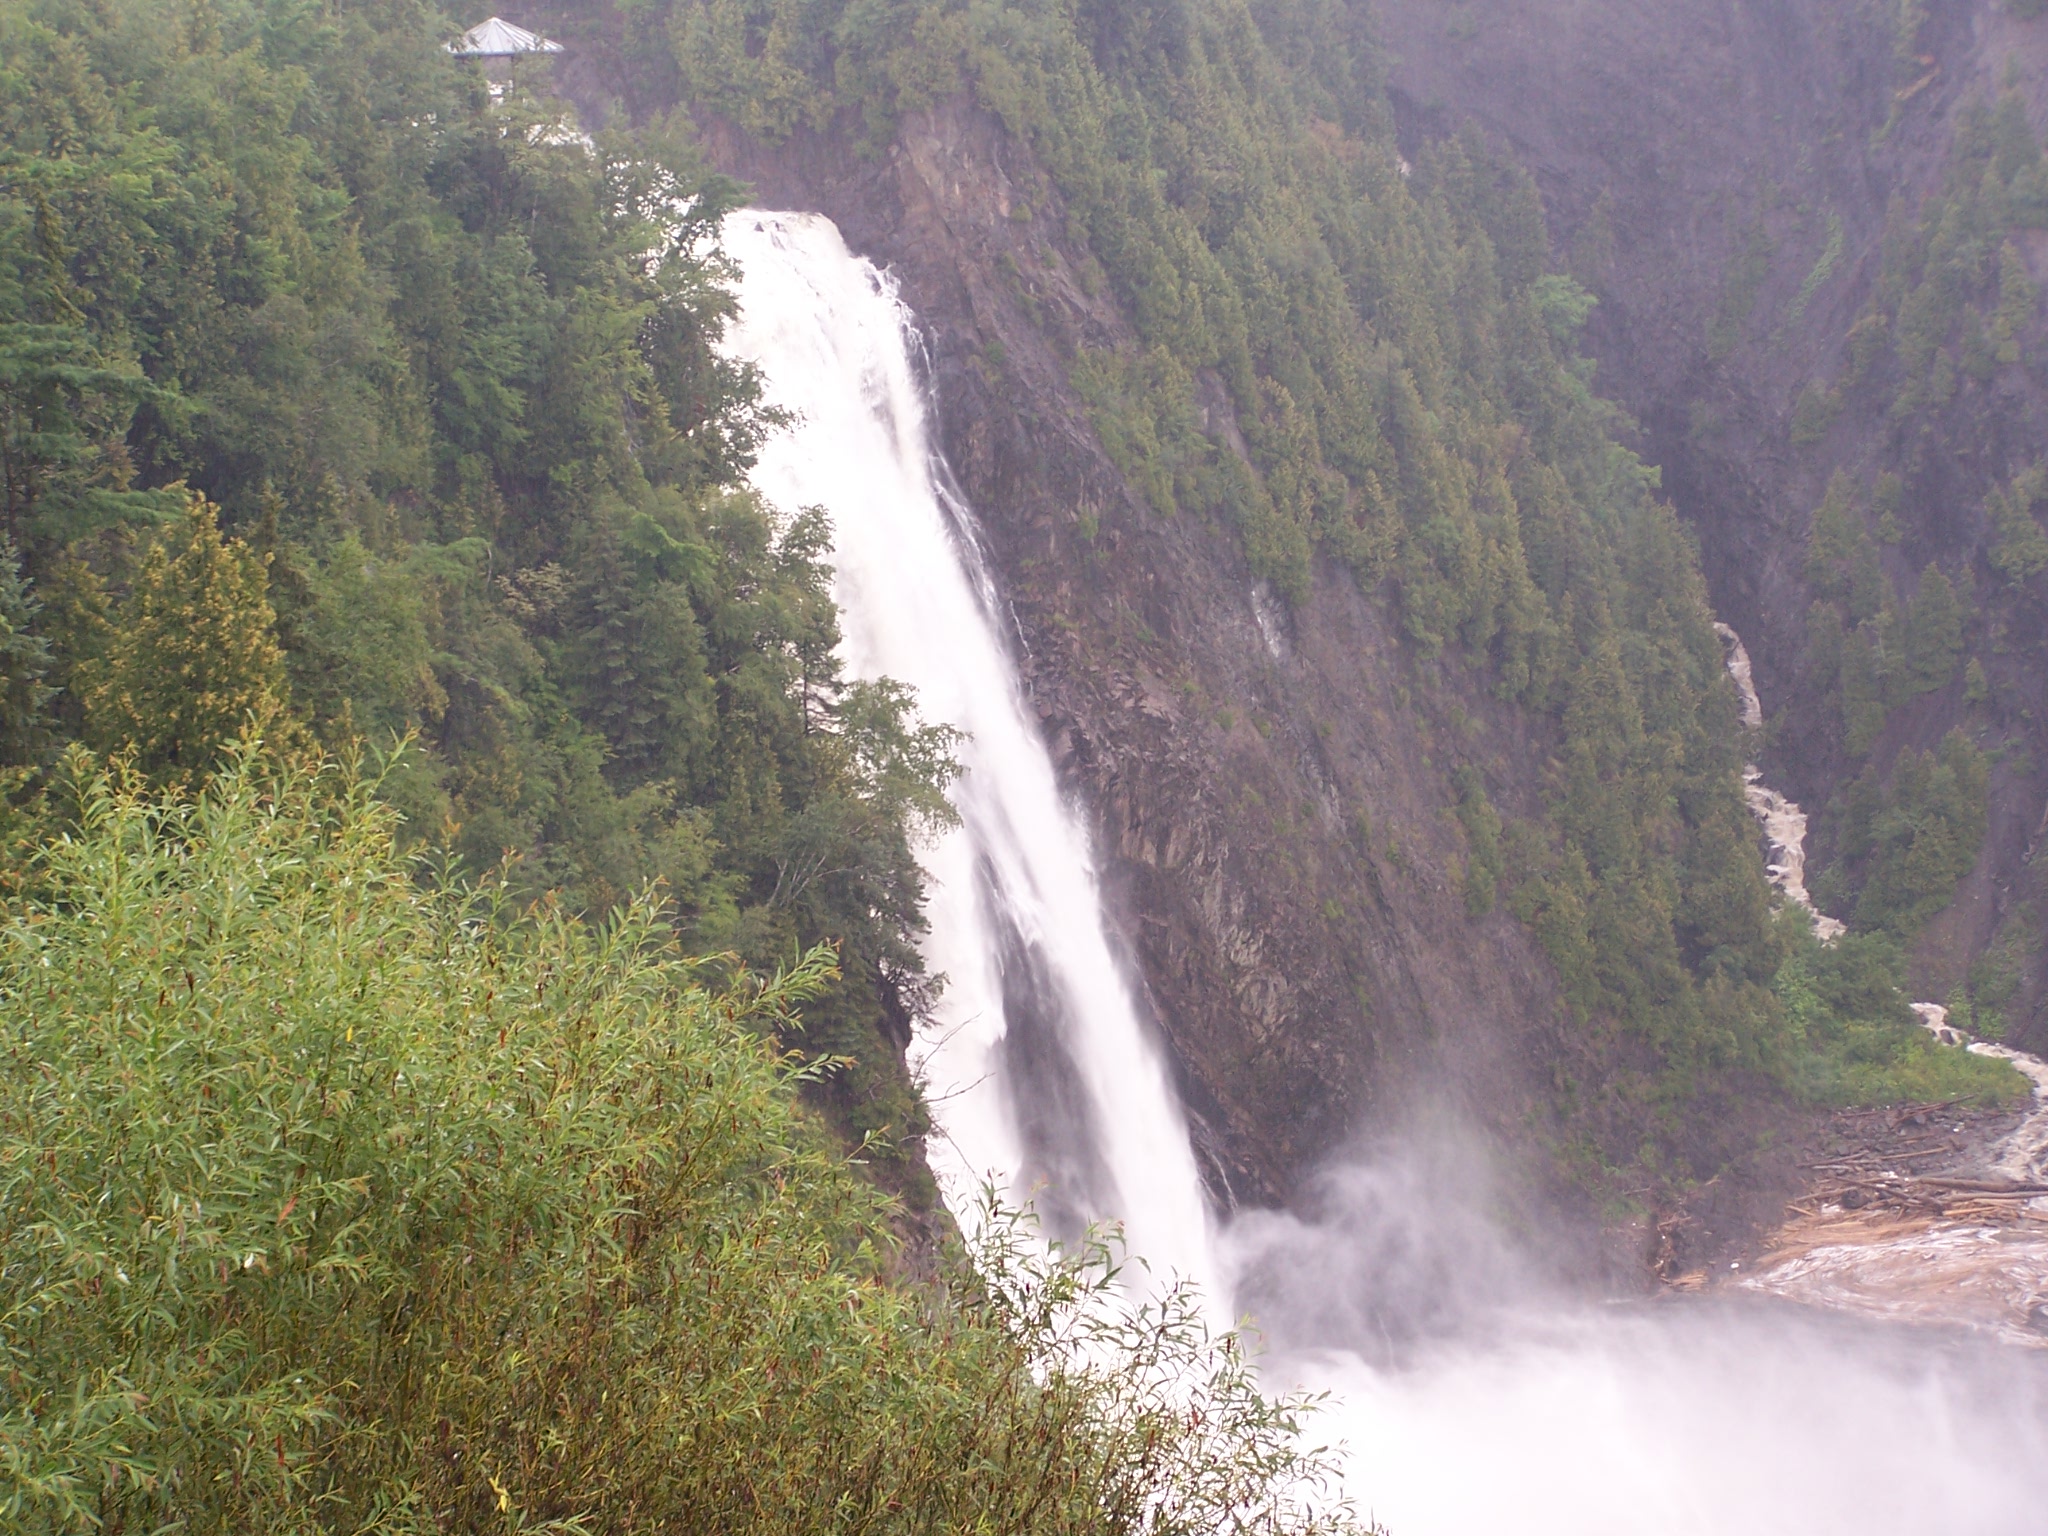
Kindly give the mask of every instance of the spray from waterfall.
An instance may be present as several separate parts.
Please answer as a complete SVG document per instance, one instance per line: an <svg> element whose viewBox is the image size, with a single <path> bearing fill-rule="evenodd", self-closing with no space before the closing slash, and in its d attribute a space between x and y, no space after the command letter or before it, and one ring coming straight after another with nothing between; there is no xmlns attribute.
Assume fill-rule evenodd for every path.
<svg viewBox="0 0 2048 1536"><path fill-rule="evenodd" d="M1087 832L1059 789L1048 751L1026 704L968 508L955 496L930 440L915 330L890 277L850 254L831 222L814 215L741 211L726 220L722 243L741 265L740 316L727 336L731 351L760 368L768 403L790 411L800 425L764 445L753 481L780 508L824 506L834 527L834 566L848 668L861 678L890 677L914 687L921 716L965 733L954 799L961 823L923 856L929 880L927 963L944 978L943 1002L914 1052L942 1134L930 1154L955 1212L966 1213L981 1182L992 1179L1012 1201L1031 1201L1054 1232L1067 1236L1087 1222L1122 1221L1130 1250L1158 1273L1194 1280L1213 1299L1208 1211L1175 1093L1110 943Z"/></svg>

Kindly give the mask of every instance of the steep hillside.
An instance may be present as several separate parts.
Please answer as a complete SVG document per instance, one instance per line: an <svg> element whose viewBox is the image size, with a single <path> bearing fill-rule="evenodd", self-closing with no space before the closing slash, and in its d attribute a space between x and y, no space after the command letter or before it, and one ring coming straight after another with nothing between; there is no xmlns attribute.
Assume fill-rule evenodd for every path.
<svg viewBox="0 0 2048 1536"><path fill-rule="evenodd" d="M1691 547L1573 351L1591 299L1549 244L1537 191L1511 157L1472 134L1397 145L1382 56L1360 14L1335 5L1084 7L1070 14L1002 4L869 9L693 2L620 14L581 4L532 13L573 49L561 81L591 120L691 109L711 158L770 203L823 210L896 275L928 334L941 433L1000 572L1045 724L1097 820L1133 956L1179 1064L1219 1186L1273 1196L1349 1135L1443 1101L1569 1177L1618 1195L1719 1169L1790 1096L1851 1092L1840 1066L1849 1034L1882 1072L1922 1062L1880 946L1824 953L1771 916L1737 776L1744 747Z"/></svg>
<svg viewBox="0 0 2048 1536"><path fill-rule="evenodd" d="M529 13L570 51L502 90L442 48L459 19L399 0L343 4L318 27L254 0L187 22L144 0L120 8L0 6L0 451L8 547L0 549L0 786L36 836L62 824L69 745L123 753L159 785L196 785L249 720L290 749L419 743L384 788L423 847L471 874L503 864L527 895L593 914L662 879L685 943L766 969L815 941L840 945L842 980L807 1009L802 1048L845 1061L815 1090L850 1136L881 1135L888 1181L928 1195L913 1148L924 1115L899 1058L924 999L917 831L944 820L948 748L899 691L839 675L824 521L756 498L745 477L769 418L718 344L731 302L714 236L744 177L760 197L826 211L897 276L928 337L940 437L975 506L1045 729L1096 829L1130 960L1177 1062L1218 1194L1279 1198L1343 1141L1430 1108L1491 1127L1537 1182L1634 1203L1723 1169L1788 1105L1914 1092L2004 1092L1987 1063L1931 1051L1894 980L2022 766L1946 729L1945 708L2002 709L2025 661L1986 647L1989 581L1926 572L1912 506L1877 515L1844 478L1799 576L1830 604L1813 622L1845 746L1878 766L1842 797L1838 890L1867 933L1830 950L1773 911L1739 777L1746 743L1693 544L1579 349L1594 300L1511 146L1407 110L1363 14L1330 0L1190 0L1046 7L1019 0L684 0L622 8L587 0ZM1918 235L1894 218L1876 320L1898 344L1856 384L1817 384L1801 419L1847 433L1852 390L1888 390L1898 423L1932 420L2021 369L2033 292L2016 248L2042 192L2039 148L2008 105L1958 141L1943 214ZM1760 346L1774 276L1765 239L1706 324L1729 368ZM1989 556L2005 578L2048 564L2022 477ZM1802 311L1835 303L1824 261Z"/></svg>
<svg viewBox="0 0 2048 1536"><path fill-rule="evenodd" d="M2048 27L2031 4L1860 5L1679 3L1655 9L1604 3L1445 7L1390 0L1379 11L1404 142L1414 146L1473 122L1510 146L1542 186L1557 247L1601 301L1585 335L1602 383L1642 423L1637 443L1694 529L1715 605L1747 638L1769 715L1768 770L1814 811L1818 895L1839 915L1907 942L1918 994L1970 1008L1979 1027L2037 1047L2046 1042L2043 894L2030 863L2044 825L2048 624L2035 466L2048 448L2040 284L2048 278L2048 219L2037 142L2048 103ZM1941 816L1923 766L1955 730L1984 754L1981 766L1951 745L1964 782L1983 772L1982 804Z"/></svg>
<svg viewBox="0 0 2048 1536"><path fill-rule="evenodd" d="M226 743L252 725L281 747L374 756L409 734L413 749L379 782L414 844L465 875L504 870L521 896L596 916L659 880L691 949L771 970L819 941L839 945L841 977L807 1009L802 1048L854 1062L818 1086L851 1137L882 1136L875 1167L907 1191L930 1190L908 1148L923 1122L896 1055L922 987L916 827L944 812L945 742L908 725L896 694L847 685L832 659L839 628L816 521L771 515L743 485L762 422L751 383L713 350L731 299L685 238L712 228L734 190L660 133L612 135L598 155L551 101L495 100L478 72L443 50L453 24L405 0L341 6L317 26L277 5L224 5L200 17L137 0L110 8L0 4L0 689L0 889L16 889L22 844L63 826L69 746L121 754L162 787L202 783Z"/></svg>

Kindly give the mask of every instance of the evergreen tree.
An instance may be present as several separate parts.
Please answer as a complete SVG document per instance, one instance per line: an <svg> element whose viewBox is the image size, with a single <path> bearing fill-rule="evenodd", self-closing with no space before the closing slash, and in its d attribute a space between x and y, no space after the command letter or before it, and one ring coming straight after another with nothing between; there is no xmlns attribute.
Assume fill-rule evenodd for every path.
<svg viewBox="0 0 2048 1536"><path fill-rule="evenodd" d="M1805 568L1807 582L1817 597L1840 598L1848 596L1848 568L1857 548L1857 526L1854 515L1854 486L1846 471L1838 469L1831 478L1822 502L1816 510L1809 532Z"/></svg>
<svg viewBox="0 0 2048 1536"><path fill-rule="evenodd" d="M1872 774L1866 774L1860 793L1852 798L1844 843L1853 856L1868 858L1868 872L1856 906L1857 925L1907 940L1952 898L1957 883L1975 863L1986 831L1989 769L1984 754L1958 730L1946 737L1937 753L1902 753L1881 792Z"/></svg>
<svg viewBox="0 0 2048 1536"><path fill-rule="evenodd" d="M1913 692L1929 692L1943 687L1952 679L1962 654L1963 611L1951 582L1937 566L1930 564L1924 572L1908 614L1905 628L1906 666Z"/></svg>
<svg viewBox="0 0 2048 1536"><path fill-rule="evenodd" d="M2014 584L2023 584L2048 567L2048 535L2044 533L2033 511L2048 492L2048 466L2036 465L2016 476L2006 489L1992 492L1985 500L1994 535L1990 553L1991 563Z"/></svg>
<svg viewBox="0 0 2048 1536"><path fill-rule="evenodd" d="M1847 598L1848 615L1851 623L1861 623L1880 618L1893 603L1893 588L1883 566L1881 549L1868 530L1859 520L1856 526L1853 549L1850 555Z"/></svg>
<svg viewBox="0 0 2048 1536"><path fill-rule="evenodd" d="M0 544L0 766L17 767L33 763L41 756L51 723L46 709L55 691L46 680L54 663L48 640L35 630L41 606L21 574L19 560L12 548Z"/></svg>
<svg viewBox="0 0 2048 1536"><path fill-rule="evenodd" d="M1886 471L1878 476L1873 488L1872 509L1878 519L1878 534L1881 541L1887 544L1897 544L1904 533L1899 521L1903 511L1904 487L1902 478L1894 472Z"/></svg>
<svg viewBox="0 0 2048 1536"><path fill-rule="evenodd" d="M1886 707L1881 658L1869 626L1861 626L1847 635L1842 644L1839 692L1847 748L1853 757L1868 753L1884 725Z"/></svg>
<svg viewBox="0 0 2048 1536"><path fill-rule="evenodd" d="M214 766L222 749L246 731L290 738L293 733L282 652L277 645L264 563L245 543L221 535L213 505L194 495L182 525L151 545L130 592L117 610L106 653L78 680L90 740L102 750L132 752L140 769L168 783L188 783Z"/></svg>

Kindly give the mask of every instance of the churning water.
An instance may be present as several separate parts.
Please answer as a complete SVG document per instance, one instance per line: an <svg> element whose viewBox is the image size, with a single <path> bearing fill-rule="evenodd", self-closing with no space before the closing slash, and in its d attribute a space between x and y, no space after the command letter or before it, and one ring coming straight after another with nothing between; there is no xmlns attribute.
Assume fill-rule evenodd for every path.
<svg viewBox="0 0 2048 1536"><path fill-rule="evenodd" d="M1208 1208L1167 1071L1111 942L1084 824L1065 801L1020 683L1013 644L964 507L929 436L917 337L891 279L848 251L832 223L817 216L743 211L727 219L723 243L743 269L730 349L761 368L768 400L796 417L763 451L754 483L784 510L822 504L836 528L835 569L849 668L913 685L923 718L966 731L956 828L929 849L929 964L946 979L942 1010L914 1051L942 1130L930 1153L949 1198L964 1216L982 1179L1037 1203L1054 1226L1121 1219L1133 1253L1257 1315L1270 1380L1336 1394L1320 1429L1347 1442L1356 1498L1401 1536L1543 1533L1990 1536L2048 1531L2048 1390L2040 1353L1831 1317L1765 1301L1598 1308L1550 1292L1532 1267L1416 1158L1381 1158L1330 1171L1312 1216L1246 1212L1223 1224Z"/></svg>

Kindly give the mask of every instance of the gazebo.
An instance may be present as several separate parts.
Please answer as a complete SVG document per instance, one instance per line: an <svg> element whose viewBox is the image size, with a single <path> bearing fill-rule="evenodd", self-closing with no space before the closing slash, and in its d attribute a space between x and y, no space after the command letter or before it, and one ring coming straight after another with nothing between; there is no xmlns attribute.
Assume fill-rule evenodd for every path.
<svg viewBox="0 0 2048 1536"><path fill-rule="evenodd" d="M460 58L474 58L482 61L486 76L495 88L501 89L512 84L517 59L523 55L560 54L564 48L556 42L494 16L461 34L460 38L447 45L449 52Z"/></svg>

